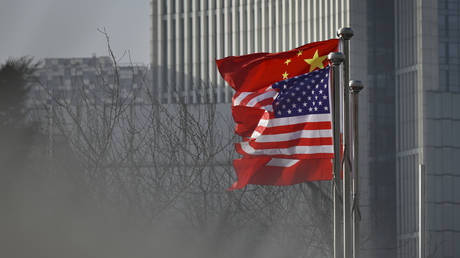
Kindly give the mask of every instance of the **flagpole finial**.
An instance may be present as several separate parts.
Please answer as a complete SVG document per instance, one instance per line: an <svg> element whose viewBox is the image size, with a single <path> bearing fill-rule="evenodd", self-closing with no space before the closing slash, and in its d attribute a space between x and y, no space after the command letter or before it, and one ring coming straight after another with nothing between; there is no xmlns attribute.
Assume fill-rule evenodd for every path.
<svg viewBox="0 0 460 258"><path fill-rule="evenodd" d="M364 88L363 83L359 80L350 80L349 82L349 86L352 93L358 93Z"/></svg>
<svg viewBox="0 0 460 258"><path fill-rule="evenodd" d="M350 40L353 36L354 34L353 30L349 27L341 27L337 32L337 36L342 39L346 40Z"/></svg>
<svg viewBox="0 0 460 258"><path fill-rule="evenodd" d="M343 53L339 52L331 52L330 54L329 52L328 58L331 64L332 63L334 65L339 65L344 61L345 57Z"/></svg>

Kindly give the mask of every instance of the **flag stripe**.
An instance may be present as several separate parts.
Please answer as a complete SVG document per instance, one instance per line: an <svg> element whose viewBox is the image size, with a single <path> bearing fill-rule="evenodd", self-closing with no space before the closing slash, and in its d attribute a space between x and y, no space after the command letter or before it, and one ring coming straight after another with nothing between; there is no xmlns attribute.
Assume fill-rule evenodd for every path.
<svg viewBox="0 0 460 258"><path fill-rule="evenodd" d="M270 109L273 110L271 105L273 101L272 97L270 98L264 99L253 105L253 107L259 107L263 109L267 109L263 107L268 106L269 106Z"/></svg>
<svg viewBox="0 0 460 258"><path fill-rule="evenodd" d="M322 130L331 129L331 122L313 122L309 123L305 123L288 125L273 127L272 127L257 126L254 130L265 135L277 134L281 133L285 133L302 130Z"/></svg>
<svg viewBox="0 0 460 258"><path fill-rule="evenodd" d="M324 122L331 121L331 115L329 114L310 115L306 115L291 117L275 118L273 117L273 113L266 112L262 117L259 123L259 125L267 127L273 127L286 125L290 125L303 123L318 122Z"/></svg>
<svg viewBox="0 0 460 258"><path fill-rule="evenodd" d="M303 138L292 140L287 141L271 142L258 142L253 140L249 141L249 144L255 149L270 149L283 148L287 148L295 146L310 146L329 145L333 144L333 142L332 137L327 137L325 138Z"/></svg>
<svg viewBox="0 0 460 258"><path fill-rule="evenodd" d="M265 93L265 90L264 92L260 93L262 92L253 92L248 95L243 99L240 101L239 105L251 107L248 104L251 100Z"/></svg>
<svg viewBox="0 0 460 258"><path fill-rule="evenodd" d="M280 154L260 155L256 155L247 153L241 148L240 144L236 144L235 148L238 154L242 154L244 158L249 158L247 159L262 157L280 158L291 159L302 159L300 160L309 159L333 159L333 153L322 153L304 154L300 153L296 154Z"/></svg>
<svg viewBox="0 0 460 258"><path fill-rule="evenodd" d="M255 135L257 133L256 132L250 137L258 142L275 142L286 141L294 139L305 138L317 138L332 137L332 130L300 130L298 131L291 132L287 133L283 133L274 135L269 135L261 134L257 132L258 135ZM255 138L254 135L256 136Z"/></svg>
<svg viewBox="0 0 460 258"><path fill-rule="evenodd" d="M270 102L268 103L272 103L273 101L273 97L278 93L274 90L269 90L271 91L266 91L262 93L257 93L253 95L251 95L245 98L241 103L241 105L242 105L246 104L246 106L251 107L253 107L260 102L265 101L266 104L268 99ZM247 105L246 103L244 102L247 102Z"/></svg>
<svg viewBox="0 0 460 258"><path fill-rule="evenodd" d="M266 166L281 167L291 167L301 161L297 159L286 159L276 158L272 158L266 165Z"/></svg>
<svg viewBox="0 0 460 258"><path fill-rule="evenodd" d="M249 95L253 93L254 92L237 92L233 97L233 101L232 105L235 106L236 106L240 105L241 101L247 97Z"/></svg>
<svg viewBox="0 0 460 258"><path fill-rule="evenodd" d="M242 142L238 144L240 145L241 151L248 155L282 155L305 154L314 154L329 153L333 153L333 145L305 146L295 146L287 148L265 149L255 149L247 142Z"/></svg>

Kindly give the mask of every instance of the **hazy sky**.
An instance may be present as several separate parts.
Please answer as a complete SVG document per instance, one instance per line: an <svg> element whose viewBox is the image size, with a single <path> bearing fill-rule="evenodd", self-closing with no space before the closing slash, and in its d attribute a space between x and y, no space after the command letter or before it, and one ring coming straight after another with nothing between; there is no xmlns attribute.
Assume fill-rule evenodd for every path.
<svg viewBox="0 0 460 258"><path fill-rule="evenodd" d="M120 57L125 50L129 50L134 62L149 63L150 20L149 0L0 0L0 63L4 62L9 57L16 57L24 55L31 55L37 58L54 57L88 57L94 53L99 56L107 55L107 51L104 36L96 30L103 27L110 33L112 48Z"/></svg>

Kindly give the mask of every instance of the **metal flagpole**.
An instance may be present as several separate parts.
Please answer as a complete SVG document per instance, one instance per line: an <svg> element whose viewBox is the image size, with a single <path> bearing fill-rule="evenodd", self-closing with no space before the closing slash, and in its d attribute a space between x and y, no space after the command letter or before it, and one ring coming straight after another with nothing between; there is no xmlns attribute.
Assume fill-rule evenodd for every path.
<svg viewBox="0 0 460 258"><path fill-rule="evenodd" d="M329 62L331 63L332 71L332 113L333 135L334 150L333 179L332 193L333 203L333 252L334 258L338 258L339 249L338 238L339 234L338 234L340 218L340 212L339 214L340 204L338 198L338 185L340 177L341 166L340 151L340 79L339 81L340 75L339 65L343 62L344 58L343 54L339 52L333 52L328 55Z"/></svg>
<svg viewBox="0 0 460 258"><path fill-rule="evenodd" d="M345 57L343 68L343 85L344 83L343 107L344 120L343 141L344 150L343 157L344 160L343 181L343 249L345 258L352 258L352 231L351 202L351 181L350 164L351 166L350 157L350 132L349 109L349 91L348 87L350 67L350 52L349 41L353 35L353 32L351 28L342 28L338 30L337 34L340 38L342 42L343 50Z"/></svg>
<svg viewBox="0 0 460 258"><path fill-rule="evenodd" d="M358 168L359 156L359 145L358 138L359 134L358 125L358 108L359 102L358 93L363 89L363 85L361 81L355 80L350 80L349 84L352 95L353 107L352 111L353 115L352 117L353 125L353 164L352 168L353 172L353 207L352 211L353 225L353 258L359 258L359 223L360 219L359 206L359 172Z"/></svg>

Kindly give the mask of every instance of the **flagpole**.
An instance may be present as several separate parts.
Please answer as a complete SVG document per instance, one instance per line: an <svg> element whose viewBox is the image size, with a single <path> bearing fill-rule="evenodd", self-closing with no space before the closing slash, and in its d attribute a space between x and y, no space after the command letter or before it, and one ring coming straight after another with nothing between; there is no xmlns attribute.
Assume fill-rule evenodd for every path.
<svg viewBox="0 0 460 258"><path fill-rule="evenodd" d="M353 124L353 182L353 207L352 211L353 225L353 258L359 258L359 223L361 219L359 209L359 166L358 164L359 160L359 143L358 112L359 99L358 96L359 92L363 89L363 85L361 81L355 80L351 80L349 83L351 93L352 93L353 108L352 112L353 114L352 118Z"/></svg>
<svg viewBox="0 0 460 258"><path fill-rule="evenodd" d="M332 113L333 135L334 150L332 195L333 201L333 257L338 258L339 250L338 234L340 222L340 204L338 198L338 185L340 177L341 166L340 149L340 99L340 73L339 66L344 60L344 55L340 52L333 52L328 55L328 58L332 68L332 74L331 78L332 82Z"/></svg>
<svg viewBox="0 0 460 258"><path fill-rule="evenodd" d="M345 57L343 68L343 84L344 82L343 103L344 124L343 141L344 150L343 157L344 161L343 168L343 227L343 250L345 258L352 258L352 227L351 204L351 171L350 164L351 166L350 157L350 130L349 107L349 90L348 85L350 74L350 52L349 41L353 35L353 32L351 28L344 27L338 30L337 33L342 42L343 50Z"/></svg>

